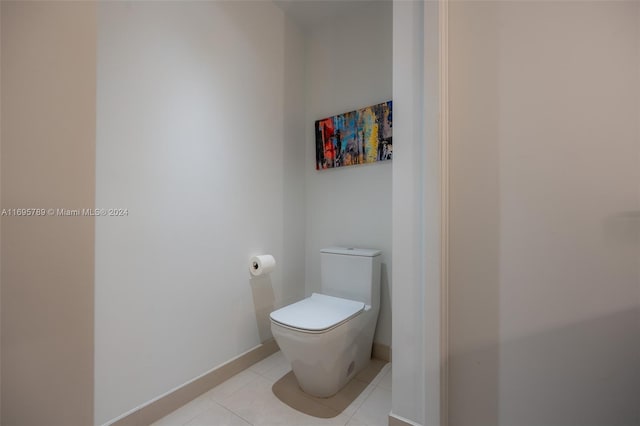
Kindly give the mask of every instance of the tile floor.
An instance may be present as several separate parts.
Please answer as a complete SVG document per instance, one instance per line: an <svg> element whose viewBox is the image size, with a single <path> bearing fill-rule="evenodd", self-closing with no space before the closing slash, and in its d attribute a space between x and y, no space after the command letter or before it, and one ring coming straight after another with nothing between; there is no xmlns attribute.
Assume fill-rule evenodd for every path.
<svg viewBox="0 0 640 426"><path fill-rule="evenodd" d="M276 353L231 378L156 422L151 426L276 426L338 425L345 426L386 426L388 422L388 414L391 408L391 364L386 364L362 393L337 417L327 419L315 418L299 412L283 403L272 393L271 386L291 369L280 351Z"/></svg>

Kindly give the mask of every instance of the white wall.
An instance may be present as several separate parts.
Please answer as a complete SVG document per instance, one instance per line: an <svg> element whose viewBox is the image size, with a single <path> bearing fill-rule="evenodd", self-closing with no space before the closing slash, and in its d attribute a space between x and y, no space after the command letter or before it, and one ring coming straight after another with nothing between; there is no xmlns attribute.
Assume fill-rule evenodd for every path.
<svg viewBox="0 0 640 426"><path fill-rule="evenodd" d="M372 2L354 13L330 19L323 25L308 34L306 56L306 155L304 164L306 172L306 294L320 290L320 249L327 246L340 245L377 248L383 251L381 306L375 341L387 345L391 344L390 276L392 271L391 252L391 180L392 162L387 162L319 171L315 171L315 142L314 121L320 119L392 99L392 2Z"/></svg>
<svg viewBox="0 0 640 426"><path fill-rule="evenodd" d="M639 271L640 239L640 2L450 2L451 212L450 291L451 338L450 425L628 425L640 423L640 280Z"/></svg>
<svg viewBox="0 0 640 426"><path fill-rule="evenodd" d="M445 4L438 2L402 1L394 1L393 16L393 92L396 109L395 134L398 142L395 154L393 176L393 258L395 267L393 275L394 289L393 308L393 352L392 409L390 415L390 424L411 424L435 426L443 424L441 413L441 369L443 361L441 351L441 273L442 255L441 251L442 173L441 163L440 64L440 13Z"/></svg>
<svg viewBox="0 0 640 426"><path fill-rule="evenodd" d="M423 264L425 260L423 246L424 219L422 210L423 192L424 130L423 115L424 65L423 61L424 43L424 30L423 25L424 3L417 1L394 1L393 12L393 92L395 105L394 124L394 135L396 143L393 176L393 255L395 266L393 277L395 287L393 293L393 348L392 407L390 415L423 425L425 419L424 316L424 275Z"/></svg>
<svg viewBox="0 0 640 426"><path fill-rule="evenodd" d="M95 422L103 423L182 384L260 343L270 336L268 312L304 296L304 224L302 127L302 44L296 29L286 22L282 12L269 2L102 2L98 10L97 171L96 207L129 209L128 217L96 219L96 289ZM249 280L248 259L257 253L272 253L280 264L270 278Z"/></svg>

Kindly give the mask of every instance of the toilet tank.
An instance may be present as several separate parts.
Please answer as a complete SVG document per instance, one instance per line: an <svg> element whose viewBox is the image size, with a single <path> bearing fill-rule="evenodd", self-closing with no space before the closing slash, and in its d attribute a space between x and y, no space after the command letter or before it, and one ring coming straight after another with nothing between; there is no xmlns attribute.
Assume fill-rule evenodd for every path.
<svg viewBox="0 0 640 426"><path fill-rule="evenodd" d="M380 301L381 251L373 249L331 247L321 250L321 290L323 294L359 301L378 309Z"/></svg>

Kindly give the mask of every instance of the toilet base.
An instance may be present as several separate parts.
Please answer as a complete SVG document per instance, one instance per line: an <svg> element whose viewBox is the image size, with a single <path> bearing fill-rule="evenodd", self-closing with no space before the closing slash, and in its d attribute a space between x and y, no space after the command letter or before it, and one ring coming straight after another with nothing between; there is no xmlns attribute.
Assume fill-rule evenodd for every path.
<svg viewBox="0 0 640 426"><path fill-rule="evenodd" d="M323 333L308 333L285 327L277 323L272 322L271 327L273 335L286 359L290 362L294 373L302 390L310 395L323 398L331 397L341 389L367 365L370 359L377 313L368 305L362 313L335 328Z"/></svg>

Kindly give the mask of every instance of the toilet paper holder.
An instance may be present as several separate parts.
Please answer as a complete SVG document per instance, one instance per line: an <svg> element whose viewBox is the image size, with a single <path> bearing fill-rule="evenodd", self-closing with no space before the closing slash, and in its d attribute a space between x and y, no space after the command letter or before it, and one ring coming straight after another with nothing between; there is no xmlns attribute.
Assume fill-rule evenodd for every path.
<svg viewBox="0 0 640 426"><path fill-rule="evenodd" d="M250 273L254 276L260 276L264 274L270 273L275 267L276 263L275 258L271 255L267 254L265 255L254 256L250 260L249 267Z"/></svg>

